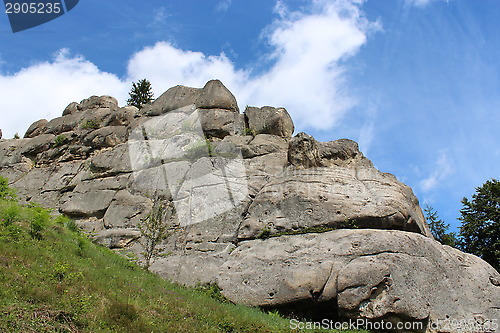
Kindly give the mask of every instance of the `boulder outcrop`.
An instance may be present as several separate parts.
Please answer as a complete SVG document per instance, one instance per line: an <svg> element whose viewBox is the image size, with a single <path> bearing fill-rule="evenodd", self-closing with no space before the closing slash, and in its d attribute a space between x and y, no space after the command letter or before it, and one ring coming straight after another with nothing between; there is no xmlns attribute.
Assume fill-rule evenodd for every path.
<svg viewBox="0 0 500 333"><path fill-rule="evenodd" d="M69 104L61 117L34 122L23 139L0 140L0 175L8 178L24 202L36 202L72 217L82 229L93 233L96 244L131 252L141 260L144 250L140 244L145 236L138 227L160 203L166 211L161 222L168 226L168 238L159 246L162 254L150 267L152 271L177 282L191 285L208 282L217 283L226 297L236 303L274 308L314 317L423 322L427 332L461 332L450 321L492 324L500 319L500 274L479 258L440 244L433 239L418 202L411 189L390 174L378 171L360 151L356 142L347 139L319 142L303 132L293 137L293 120L284 108L248 107L241 115L235 97L219 80L211 80L202 88L175 86L140 110L131 106L119 107L116 99L109 96L93 97ZM462 332L474 332L466 326Z"/></svg>

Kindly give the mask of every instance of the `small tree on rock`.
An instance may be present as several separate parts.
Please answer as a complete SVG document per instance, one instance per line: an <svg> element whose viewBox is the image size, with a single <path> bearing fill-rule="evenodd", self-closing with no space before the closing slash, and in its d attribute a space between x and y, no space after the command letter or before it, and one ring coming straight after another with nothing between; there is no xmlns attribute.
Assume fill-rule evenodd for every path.
<svg viewBox="0 0 500 333"><path fill-rule="evenodd" d="M151 212L137 225L141 233L141 238L140 243L144 249L143 253L144 261L144 268L148 269L155 260L159 257L162 250L161 245L173 232L172 227L173 208L171 204L163 204L160 200L156 199L153 202L153 206Z"/></svg>
<svg viewBox="0 0 500 333"><path fill-rule="evenodd" d="M131 90L129 93L130 98L127 101L128 105L136 106L137 108L141 108L145 105L151 103L154 99L154 95L152 91L152 87L150 82L146 79L141 79L137 83L133 82L133 85Z"/></svg>

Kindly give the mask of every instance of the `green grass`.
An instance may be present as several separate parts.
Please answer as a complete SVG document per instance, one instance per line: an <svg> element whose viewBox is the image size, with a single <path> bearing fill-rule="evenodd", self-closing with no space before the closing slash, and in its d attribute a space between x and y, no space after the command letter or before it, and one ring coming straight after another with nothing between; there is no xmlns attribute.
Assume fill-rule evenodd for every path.
<svg viewBox="0 0 500 333"><path fill-rule="evenodd" d="M109 250L93 244L87 237L75 231L74 222L64 217L51 218L48 211L36 205L20 206L10 191L0 183L0 332L291 332L289 321L275 312L265 313L259 309L234 305L222 298L217 285L207 285L196 288L183 287L164 280Z"/></svg>

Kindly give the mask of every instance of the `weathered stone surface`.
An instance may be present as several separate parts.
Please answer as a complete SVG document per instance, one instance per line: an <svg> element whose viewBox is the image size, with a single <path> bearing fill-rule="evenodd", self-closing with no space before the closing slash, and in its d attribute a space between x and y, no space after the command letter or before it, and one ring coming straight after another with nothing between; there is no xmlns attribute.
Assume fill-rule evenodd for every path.
<svg viewBox="0 0 500 333"><path fill-rule="evenodd" d="M112 249L115 248L122 248L126 247L135 240L139 239L141 235L139 230L133 229L112 229L108 230L99 231L94 238L95 243Z"/></svg>
<svg viewBox="0 0 500 333"><path fill-rule="evenodd" d="M244 123L241 121L240 114L229 110L219 109L197 109L200 119L202 129L207 137L212 137L223 138L229 135L242 134L244 129Z"/></svg>
<svg viewBox="0 0 500 333"><path fill-rule="evenodd" d="M16 164L23 162L22 150L22 146L28 142L28 139L18 139L20 140L12 139L7 140L2 140L0 143L0 167L7 167L11 165Z"/></svg>
<svg viewBox="0 0 500 333"><path fill-rule="evenodd" d="M293 121L285 108L278 108L267 106L261 108L253 107L247 107L245 110L245 114L248 124L248 128L258 134L269 134L281 136L286 138L290 138L294 131Z"/></svg>
<svg viewBox="0 0 500 333"><path fill-rule="evenodd" d="M490 280L500 278L499 274L488 264L476 257L442 245L431 239L415 233L377 230L335 230L328 233L285 236L263 240L244 241L229 255L229 259L221 266L218 281L224 295L234 302L254 306L276 306L285 304L294 305L301 303L306 306L319 308L323 303L327 308L338 304L340 314L348 317L373 319L388 316L393 320L429 320L429 327L438 320L442 322L447 318L462 320L475 320L478 315L491 320L500 318L500 290Z"/></svg>
<svg viewBox="0 0 500 333"><path fill-rule="evenodd" d="M248 144L243 146L241 150L243 158L253 158L253 157L286 151L288 147L288 142L284 138L273 135L265 134L259 134Z"/></svg>
<svg viewBox="0 0 500 333"><path fill-rule="evenodd" d="M108 208L104 217L104 224L106 228L125 228L136 227L140 221L146 217L152 208L152 202L151 200L139 195L133 195L126 190L122 190L117 192Z"/></svg>
<svg viewBox="0 0 500 333"><path fill-rule="evenodd" d="M164 93L150 105L146 105L142 110L142 113L148 116L157 116L178 109L185 107L192 106L203 109L221 109L230 110L238 113L239 110L234 95L218 80L211 80L202 88L193 88L179 85L171 88Z"/></svg>
<svg viewBox="0 0 500 333"><path fill-rule="evenodd" d="M250 196L255 197L264 187L268 183L277 175L280 175L284 170L288 163L287 158L287 153L282 152L258 156L253 158L244 160L247 176L247 182Z"/></svg>
<svg viewBox="0 0 500 333"><path fill-rule="evenodd" d="M71 114L53 119L47 123L44 127L43 133L48 134L52 134L57 135L62 133L71 131L77 128L82 118L82 115L78 113L74 114Z"/></svg>
<svg viewBox="0 0 500 333"><path fill-rule="evenodd" d="M111 190L92 190L84 193L74 192L65 194L62 199L63 202L60 209L60 212L70 216L79 217L85 217L94 216L100 218L102 218L110 205L113 198L116 192Z"/></svg>
<svg viewBox="0 0 500 333"><path fill-rule="evenodd" d="M62 114L62 116L67 116L65 115L73 114L79 111L80 105L76 102L72 102L66 107Z"/></svg>
<svg viewBox="0 0 500 333"><path fill-rule="evenodd" d="M108 108L114 110L118 109L118 104L117 99L111 96L103 95L105 96L92 96L88 98L81 101L78 106L79 109L84 111L90 109Z"/></svg>
<svg viewBox="0 0 500 333"><path fill-rule="evenodd" d="M289 168L281 174L274 177L259 192L248 210L247 218L243 222L239 235L241 239L254 238L264 230L276 233L314 227L341 228L350 227L406 230L424 234L431 237L418 203L410 189L392 177L373 168L370 162L364 158L359 158L348 165L331 168L327 167L303 169Z"/></svg>
<svg viewBox="0 0 500 333"><path fill-rule="evenodd" d="M35 122L29 127L24 136L24 138L33 138L39 135L44 132L44 128L48 123L49 122L45 119L42 119Z"/></svg>
<svg viewBox="0 0 500 333"><path fill-rule="evenodd" d="M129 147L127 143L116 145L113 149L103 151L96 155L91 158L90 163L90 168L93 173L98 174L107 177L121 173L128 173L132 171L132 168L129 155Z"/></svg>
<svg viewBox="0 0 500 333"><path fill-rule="evenodd" d="M344 161L349 159L353 159L361 154L357 143L351 140L347 139L340 139L335 141L325 142L316 142L320 157L323 165L327 165L331 163L335 163L335 161L340 160Z"/></svg>
<svg viewBox="0 0 500 333"><path fill-rule="evenodd" d="M288 161L293 165L300 168L307 168L322 166L320 154L318 149L316 140L311 136L301 132L296 135L295 137L290 140L288 150Z"/></svg>
<svg viewBox="0 0 500 333"><path fill-rule="evenodd" d="M99 149L109 147L113 147L119 144L125 143L127 141L128 135L126 127L122 126L107 126L93 131L86 136L83 141L85 145L89 145L96 149Z"/></svg>
<svg viewBox="0 0 500 333"><path fill-rule="evenodd" d="M28 156L34 156L37 154L50 149L53 144L55 139L55 135L51 134L41 134L29 140L22 146L21 150L23 155Z"/></svg>
<svg viewBox="0 0 500 333"><path fill-rule="evenodd" d="M195 102L196 108L209 109L224 109L239 112L239 110L236 99L232 93L224 86L220 80L209 80L206 84L202 89L200 93Z"/></svg>
<svg viewBox="0 0 500 333"><path fill-rule="evenodd" d="M212 147L213 145L215 155L222 156L226 156L241 157L242 155L241 151L242 147L248 144L254 138L251 136L231 135L229 136L225 136L223 140L219 142L212 142Z"/></svg>
<svg viewBox="0 0 500 333"><path fill-rule="evenodd" d="M139 111L138 107L128 105L119 109L112 113L110 118L109 125L110 126L129 126L138 115Z"/></svg>
<svg viewBox="0 0 500 333"><path fill-rule="evenodd" d="M163 114L186 106L195 105L201 89L197 88L186 87L186 86L179 85L169 89L154 101L152 104L144 106L142 113L148 116L158 116Z"/></svg>

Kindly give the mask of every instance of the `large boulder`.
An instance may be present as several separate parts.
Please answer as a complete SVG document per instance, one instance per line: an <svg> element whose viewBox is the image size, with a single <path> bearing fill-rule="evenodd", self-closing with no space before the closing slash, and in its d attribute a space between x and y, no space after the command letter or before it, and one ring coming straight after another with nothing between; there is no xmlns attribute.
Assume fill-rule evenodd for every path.
<svg viewBox="0 0 500 333"><path fill-rule="evenodd" d="M207 109L223 109L230 110L235 112L239 112L238 105L236 99L232 93L224 86L220 80L209 80L206 84L202 89L200 93L195 102L196 108Z"/></svg>
<svg viewBox="0 0 500 333"><path fill-rule="evenodd" d="M476 322L480 320L498 320L500 316L500 287L492 282L500 279L499 273L479 258L442 245L428 237L414 233L399 231L369 230L334 230L326 233L284 236L263 240L253 240L240 243L221 267L217 280L224 296L237 303L253 306L278 307L286 305L290 308L302 309L315 308L319 313L354 318L381 319L396 321L421 321L428 324L429 331L440 322L444 323L452 318L458 322ZM435 330L441 332L454 332L450 330Z"/></svg>
<svg viewBox="0 0 500 333"><path fill-rule="evenodd" d="M126 143L128 135L126 127L121 126L107 126L109 127L104 127L91 132L84 137L83 142L86 145L91 146L94 148L99 149L107 147L113 147L119 144Z"/></svg>
<svg viewBox="0 0 500 333"><path fill-rule="evenodd" d="M193 88L179 85L169 89L165 92L152 103L143 107L142 113L148 116L158 116L168 112L188 106L195 105L196 100L200 93L200 88Z"/></svg>
<svg viewBox="0 0 500 333"><path fill-rule="evenodd" d="M288 150L288 161L293 165L297 167L308 168L322 166L321 159L316 140L311 136L301 132L296 135L295 137L290 140Z"/></svg>
<svg viewBox="0 0 500 333"><path fill-rule="evenodd" d="M376 170L368 159L360 156L334 168L320 167L307 169L290 167L267 182L257 195L250 206L240 229L239 239L255 238L265 230L272 234L295 231L310 228L334 229L339 228L372 228L405 230L423 234L432 237L416 199L410 188L401 183L394 177Z"/></svg>
<svg viewBox="0 0 500 333"><path fill-rule="evenodd" d="M150 105L146 105L142 111L145 115L152 116L157 116L178 109L189 106L194 106L201 109L220 109L229 110L235 112L239 111L235 96L218 80L211 80L202 88L193 88L179 85L169 89L158 98Z"/></svg>
<svg viewBox="0 0 500 333"><path fill-rule="evenodd" d="M81 101L77 107L78 110L80 110L84 111L90 109L108 108L112 110L117 110L118 108L118 102L115 97L105 95L103 96L92 96L88 98Z"/></svg>
<svg viewBox="0 0 500 333"><path fill-rule="evenodd" d="M62 114L62 116L64 116L68 115L73 114L79 111L79 103L75 102L71 102L64 110Z"/></svg>
<svg viewBox="0 0 500 333"><path fill-rule="evenodd" d="M45 119L42 119L35 122L29 127L24 136L24 138L31 138L35 137L39 135L44 132L44 128L48 123L49 122Z"/></svg>
<svg viewBox="0 0 500 333"><path fill-rule="evenodd" d="M291 137L294 131L294 125L292 120L285 108L277 108L269 106L265 106L261 108L253 107L247 107L244 112L250 131L256 134L269 134L281 136L287 138Z"/></svg>
<svg viewBox="0 0 500 333"><path fill-rule="evenodd" d="M211 108L213 109L197 109L203 131L207 137L212 137L223 138L229 135L242 134L244 130L244 122L240 114L230 110Z"/></svg>

